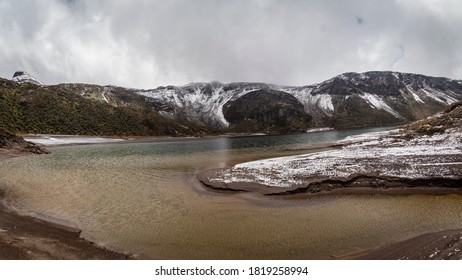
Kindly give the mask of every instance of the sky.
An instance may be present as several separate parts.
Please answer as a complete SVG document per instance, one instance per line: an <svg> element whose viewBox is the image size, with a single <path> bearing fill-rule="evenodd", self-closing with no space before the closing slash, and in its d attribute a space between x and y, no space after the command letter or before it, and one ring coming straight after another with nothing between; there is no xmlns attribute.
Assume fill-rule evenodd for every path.
<svg viewBox="0 0 462 280"><path fill-rule="evenodd" d="M164 85L182 85L192 82L263 82L281 85L301 86L320 82L345 72L360 72L381 70L416 73L462 79L462 1L458 0L226 0L25 0L0 0L0 77L11 78L15 70L24 70L46 84L78 82L105 85L109 84L146 89Z"/></svg>

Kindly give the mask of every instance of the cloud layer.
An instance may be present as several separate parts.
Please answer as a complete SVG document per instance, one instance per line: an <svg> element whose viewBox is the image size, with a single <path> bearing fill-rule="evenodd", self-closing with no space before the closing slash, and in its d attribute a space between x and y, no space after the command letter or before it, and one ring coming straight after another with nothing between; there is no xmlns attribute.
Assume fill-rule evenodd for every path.
<svg viewBox="0 0 462 280"><path fill-rule="evenodd" d="M141 88L149 88L171 84L180 85L192 82L219 80L223 82L242 81L256 81L287 85L304 85L322 81L338 74L351 71L388 70L418 73L462 79L462 0L426 0L422 1L400 0L347 0L343 1L327 0L254 0L196 0L144 1L106 0L56 0L46 1L24 0L0 0L0 76L10 78L15 70L21 69L29 72L45 83L78 82L118 85Z"/></svg>

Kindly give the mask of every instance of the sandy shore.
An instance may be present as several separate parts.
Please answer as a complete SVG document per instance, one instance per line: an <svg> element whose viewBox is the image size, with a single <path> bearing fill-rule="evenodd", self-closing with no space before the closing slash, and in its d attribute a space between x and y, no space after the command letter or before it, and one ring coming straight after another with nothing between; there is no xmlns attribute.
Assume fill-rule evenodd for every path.
<svg viewBox="0 0 462 280"><path fill-rule="evenodd" d="M224 192L244 192L257 193L261 195L276 197L280 199L308 199L318 196L326 195L365 194L405 195L418 194L440 195L449 194L462 194L462 178L398 178L391 176L379 176L373 173L353 175L346 179L342 178L330 179L323 176L312 176L303 180L304 186L299 185L282 187L274 187L256 182L236 181L227 182L223 180L212 180L222 172L232 170L228 167L224 168L203 171L197 175L198 180L206 187L213 191ZM462 259L462 229L451 229L421 235L405 240L400 240L390 244L381 244L377 247L344 255L332 256L333 259L359 259L363 260L376 259L410 259L414 260L433 259ZM324 146L323 150L327 149L336 150L341 149L342 145ZM433 161L442 158L446 161L449 157L432 157ZM319 149L315 149L307 153L317 153ZM457 155L457 160L461 159Z"/></svg>
<svg viewBox="0 0 462 280"><path fill-rule="evenodd" d="M28 216L22 216L6 208L2 200L4 196L0 188L0 259L9 260L18 260L29 259L33 260L46 259L66 259L79 260L86 259L131 259L131 256L110 251L84 239L80 238L80 230L52 223ZM13 157L29 155L15 151L0 149L0 160L6 160Z"/></svg>
<svg viewBox="0 0 462 280"><path fill-rule="evenodd" d="M389 244L380 244L379 246L363 250L342 255L332 255L330 259L343 260L431 260L457 260L462 259L462 229L450 229L425 234L404 240L398 240ZM222 187L207 186L211 191L226 192L252 192L262 194L266 196L270 195L274 198L291 200L292 199L311 199L315 197L326 195L372 194L399 195L426 194L431 195L462 194L462 190L453 188L427 187L416 187L412 188L406 187L392 188L350 187L336 188L331 190L312 193L302 192L297 192L296 188L292 194L274 192L274 190L262 185L248 183L244 184L234 184L230 186ZM205 171L198 177L203 179L208 175ZM214 169L207 172L213 172Z"/></svg>
<svg viewBox="0 0 462 280"><path fill-rule="evenodd" d="M399 259L406 260L458 260L462 259L462 229L452 229L431 233L425 234L405 240L396 242L382 246L352 253L345 255L333 256L333 258L338 259L376 260L395 260Z"/></svg>
<svg viewBox="0 0 462 280"><path fill-rule="evenodd" d="M18 215L10 210L0 203L0 259L131 259L131 256L113 252L100 247L93 243L80 238L80 230L55 224L31 217ZM332 256L333 259L461 259L462 239L462 229L453 229L434 233L425 234L406 240L397 241L391 244L387 244L361 251L343 255ZM461 193L461 191L451 188L371 188L346 187L329 190L329 194L374 193L380 193L402 195L417 193L436 194ZM220 191L252 191L264 194L275 194L273 189L269 190L268 187L256 184L245 185L237 184L232 188L227 186L223 188L219 187L213 189ZM295 193L280 197L285 199L305 197L306 198L325 194L325 190L313 193ZM0 149L0 161L15 157L27 155L15 151ZM322 150L338 148L338 145L313 148L312 153ZM198 175L199 179L204 180L213 170L209 170ZM0 189L0 200L2 194Z"/></svg>

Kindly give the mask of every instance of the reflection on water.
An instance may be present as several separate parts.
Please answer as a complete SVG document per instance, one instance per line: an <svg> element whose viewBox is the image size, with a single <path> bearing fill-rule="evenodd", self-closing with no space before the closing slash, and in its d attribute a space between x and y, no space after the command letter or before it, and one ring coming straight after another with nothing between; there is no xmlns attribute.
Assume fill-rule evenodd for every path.
<svg viewBox="0 0 462 280"><path fill-rule="evenodd" d="M127 251L153 258L220 259L232 258L273 259L326 258L333 254L344 253L431 231L462 227L462 196L456 195L433 196L427 195L394 196L366 195L325 196L307 199L270 198L248 194L215 193L204 190L194 179L194 174L202 170L250 159L292 153L286 149L300 148L341 138L360 131L330 131L300 135L206 139L124 144L95 145L55 148L51 155L16 159L0 163L0 185L4 186L18 209L31 209L55 218L69 221L83 229L83 236L109 247Z"/></svg>

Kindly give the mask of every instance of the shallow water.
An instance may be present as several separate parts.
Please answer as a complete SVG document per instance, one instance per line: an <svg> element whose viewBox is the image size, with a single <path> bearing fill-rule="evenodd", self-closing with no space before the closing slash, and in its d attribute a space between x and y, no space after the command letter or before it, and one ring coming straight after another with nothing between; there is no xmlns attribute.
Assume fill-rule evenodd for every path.
<svg viewBox="0 0 462 280"><path fill-rule="evenodd" d="M310 259L327 258L331 255L345 253L428 232L462 227L462 195L351 195L335 196L329 195L307 199L270 198L252 194L217 193L203 189L193 176L201 170L224 166L246 160L294 153L291 149L301 149L358 133L363 130L340 131L333 131L286 136L272 136L178 140L159 142L94 145L53 148L51 155L19 158L0 163L0 187L4 188L15 207L22 211L59 221L66 221L82 229L84 237L111 248L151 258L172 259Z"/></svg>

